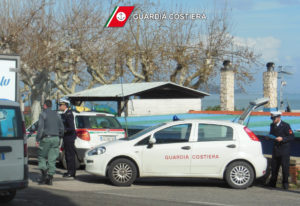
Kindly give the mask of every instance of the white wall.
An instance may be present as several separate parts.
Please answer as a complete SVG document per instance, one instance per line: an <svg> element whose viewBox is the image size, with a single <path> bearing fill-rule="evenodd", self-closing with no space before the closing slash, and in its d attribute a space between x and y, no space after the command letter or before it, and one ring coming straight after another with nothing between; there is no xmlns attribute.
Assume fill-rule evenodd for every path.
<svg viewBox="0 0 300 206"><path fill-rule="evenodd" d="M152 115L156 115L173 114L186 113L190 110L201 110L201 100L200 98L198 99L133 99L128 101L128 106L127 104L128 112L128 116L137 116Z"/></svg>

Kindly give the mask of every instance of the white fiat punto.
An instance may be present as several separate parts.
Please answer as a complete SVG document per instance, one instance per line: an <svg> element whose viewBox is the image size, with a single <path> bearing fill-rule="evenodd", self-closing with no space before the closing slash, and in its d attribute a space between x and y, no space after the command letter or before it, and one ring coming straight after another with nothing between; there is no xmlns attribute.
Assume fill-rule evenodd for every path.
<svg viewBox="0 0 300 206"><path fill-rule="evenodd" d="M249 187L255 179L261 177L265 174L267 166L267 160L263 155L260 141L252 131L242 124L243 122L253 109L261 105L268 100L262 99L265 101L258 101L250 103L251 108L246 110L241 117L238 123L224 121L202 120L182 120L165 123L143 130L132 136L112 142L104 143L93 149L86 152L85 159L86 171L92 174L103 176L107 176L114 185L121 186L128 186L132 184L137 177L181 177L214 178L223 179L233 188L241 189Z"/></svg>

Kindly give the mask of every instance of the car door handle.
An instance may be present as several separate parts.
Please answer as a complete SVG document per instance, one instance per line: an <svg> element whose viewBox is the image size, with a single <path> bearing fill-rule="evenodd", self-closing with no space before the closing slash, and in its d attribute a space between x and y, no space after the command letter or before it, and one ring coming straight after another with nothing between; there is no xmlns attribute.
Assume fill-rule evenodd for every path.
<svg viewBox="0 0 300 206"><path fill-rule="evenodd" d="M231 144L226 146L229 148L236 148L236 145L235 144Z"/></svg>
<svg viewBox="0 0 300 206"><path fill-rule="evenodd" d="M12 152L12 148L9 146L1 146L0 149L0 153L3 153Z"/></svg>
<svg viewBox="0 0 300 206"><path fill-rule="evenodd" d="M186 150L190 150L192 148L189 146L183 146L185 147L181 147L181 149Z"/></svg>

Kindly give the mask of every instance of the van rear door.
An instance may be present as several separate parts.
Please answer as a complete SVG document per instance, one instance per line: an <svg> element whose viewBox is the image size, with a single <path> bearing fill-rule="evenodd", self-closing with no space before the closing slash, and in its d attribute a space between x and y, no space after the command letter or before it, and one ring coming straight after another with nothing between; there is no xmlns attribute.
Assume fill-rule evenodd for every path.
<svg viewBox="0 0 300 206"><path fill-rule="evenodd" d="M25 160L24 153L24 136L22 126L22 115L19 107L11 106L6 106L0 105L0 172L0 182L12 181L19 180L24 180L24 164Z"/></svg>

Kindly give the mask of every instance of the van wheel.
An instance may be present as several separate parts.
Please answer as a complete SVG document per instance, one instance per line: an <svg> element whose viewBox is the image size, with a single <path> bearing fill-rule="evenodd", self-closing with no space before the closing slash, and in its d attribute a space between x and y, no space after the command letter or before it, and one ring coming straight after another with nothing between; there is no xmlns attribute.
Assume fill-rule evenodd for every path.
<svg viewBox="0 0 300 206"><path fill-rule="evenodd" d="M135 165L132 161L129 160L124 158L119 158L121 159L117 159L112 162L108 170L108 176L112 184L118 186L130 186L135 180L137 176L137 169Z"/></svg>
<svg viewBox="0 0 300 206"><path fill-rule="evenodd" d="M65 157L65 152L62 152L61 161L62 164L64 169L67 169L67 165ZM75 154L75 165L76 169L79 169L81 164L80 163L80 162Z"/></svg>
<svg viewBox="0 0 300 206"><path fill-rule="evenodd" d="M237 161L230 164L227 168L225 174L225 179L229 186L236 189L245 189L250 186L251 186L254 180L254 173L253 169L249 163L241 161Z"/></svg>
<svg viewBox="0 0 300 206"><path fill-rule="evenodd" d="M16 190L11 190L13 191L6 191L0 192L0 203L6 203L14 199L14 198L16 194Z"/></svg>

